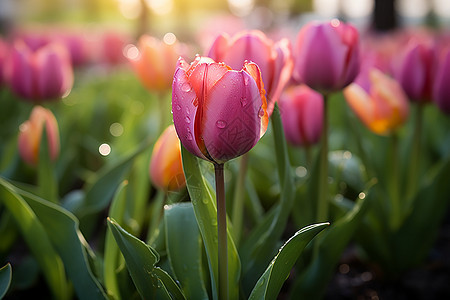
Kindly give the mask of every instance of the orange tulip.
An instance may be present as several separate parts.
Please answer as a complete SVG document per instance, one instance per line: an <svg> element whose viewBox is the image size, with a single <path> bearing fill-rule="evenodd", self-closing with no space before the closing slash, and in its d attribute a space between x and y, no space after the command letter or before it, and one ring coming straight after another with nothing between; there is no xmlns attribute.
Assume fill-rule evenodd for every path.
<svg viewBox="0 0 450 300"><path fill-rule="evenodd" d="M171 86L172 86L173 76L177 63L178 58L180 55L180 45L177 43L168 44L151 36L144 35L139 39L137 47L131 47L127 49L126 54L127 57L131 63L134 70L142 83L148 90L162 92L170 90Z"/></svg>
<svg viewBox="0 0 450 300"><path fill-rule="evenodd" d="M52 112L51 111L40 106L35 106L32 111L29 119L19 126L20 131L18 141L19 152L22 158L30 165L35 165L38 163L40 146L44 124L46 129L47 138L50 157L53 161L58 157L60 148L59 139L59 133L57 121Z"/></svg>
<svg viewBox="0 0 450 300"><path fill-rule="evenodd" d="M344 95L348 103L355 113L368 128L375 133L381 135L386 135L393 131L404 123L408 117L409 113L409 105L407 96L400 86L398 82L384 74L376 68L369 71L369 90L367 91L361 86L356 83L353 83L344 89Z"/></svg>
<svg viewBox="0 0 450 300"><path fill-rule="evenodd" d="M177 190L185 186L185 179L182 166L181 151L180 142L177 136L174 125L170 125L160 136L154 146L150 163L150 176L155 186L166 191L170 191Z"/></svg>

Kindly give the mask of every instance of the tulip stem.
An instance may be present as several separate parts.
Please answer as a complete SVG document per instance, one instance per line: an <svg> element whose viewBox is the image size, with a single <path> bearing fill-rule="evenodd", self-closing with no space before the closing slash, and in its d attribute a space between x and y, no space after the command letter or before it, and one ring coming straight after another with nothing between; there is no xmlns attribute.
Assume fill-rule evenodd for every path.
<svg viewBox="0 0 450 300"><path fill-rule="evenodd" d="M393 132L391 136L390 155L389 159L387 161L388 165L386 166L386 170L388 170L388 178L390 178L388 183L389 187L389 194L391 201L391 228L395 230L399 227L402 219L401 212L401 206L399 196L399 185L400 183L399 178L398 149L398 136L396 132Z"/></svg>
<svg viewBox="0 0 450 300"><path fill-rule="evenodd" d="M227 239L226 209L226 205L224 185L224 173L223 164L214 164L215 168L216 197L217 205L217 213L218 235L218 247L219 287L218 285L219 293L219 300L228 300L228 262Z"/></svg>
<svg viewBox="0 0 450 300"><path fill-rule="evenodd" d="M328 115L328 102L327 96L325 93L323 96L324 101L323 114L323 120L321 136L321 142L319 168L318 170L319 174L319 179L317 199L317 222L323 222L327 221L328 217Z"/></svg>
<svg viewBox="0 0 450 300"><path fill-rule="evenodd" d="M412 144L410 156L410 165L407 189L406 197L407 203L407 208L408 208L417 190L418 182L418 174L420 155L421 138L422 134L423 115L424 107L423 103L418 102L416 107L415 116L414 130L412 139Z"/></svg>
<svg viewBox="0 0 450 300"><path fill-rule="evenodd" d="M239 243L242 230L243 216L243 209L245 190L245 180L247 172L248 166L249 154L245 153L240 160L240 164L239 171L235 188L234 193L233 202L234 200L233 207L232 221L233 227L233 236L236 247Z"/></svg>

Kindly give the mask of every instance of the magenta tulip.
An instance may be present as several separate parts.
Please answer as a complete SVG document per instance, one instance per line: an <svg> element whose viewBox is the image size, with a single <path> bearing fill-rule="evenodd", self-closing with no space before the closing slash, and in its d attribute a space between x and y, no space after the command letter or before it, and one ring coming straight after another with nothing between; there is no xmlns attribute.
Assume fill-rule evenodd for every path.
<svg viewBox="0 0 450 300"><path fill-rule="evenodd" d="M309 146L319 142L321 135L323 116L323 96L319 93L313 90L304 84L289 88L284 92L280 98L279 103L283 125L287 141L292 144L298 146Z"/></svg>
<svg viewBox="0 0 450 300"><path fill-rule="evenodd" d="M54 100L62 97L70 92L73 84L73 70L71 64L69 55L65 47L56 43L51 43L40 48L34 52L22 42L18 40L11 49L9 59L6 63L5 68L5 77L12 91L22 97L33 102L41 102L47 100Z"/></svg>
<svg viewBox="0 0 450 300"><path fill-rule="evenodd" d="M352 26L341 22L337 20L332 20L331 22L323 23L312 22L303 27L298 34L293 52L294 58L294 66L293 75L296 80L306 84L310 87L323 93L327 93L339 90L343 88L352 82L358 74L359 70L359 35L357 30Z"/></svg>
<svg viewBox="0 0 450 300"><path fill-rule="evenodd" d="M195 155L203 159L208 160L216 164L221 164L231 159L241 155L249 151L266 131L268 122L267 104L259 67L253 63L245 63L240 71L233 70L223 63L216 63L210 58L198 56L190 66L181 57L178 62L173 81L172 101L173 119L178 136L186 149Z"/></svg>
<svg viewBox="0 0 450 300"><path fill-rule="evenodd" d="M419 42L416 40L411 40L403 51L397 57L393 56L393 74L404 90L410 100L422 102L431 100L434 62L434 58L435 54L432 45L424 42Z"/></svg>
<svg viewBox="0 0 450 300"><path fill-rule="evenodd" d="M442 111L447 114L450 114L450 86L449 82L450 74L450 48L448 48L439 56L439 66L436 73L434 80L433 91L433 100Z"/></svg>
<svg viewBox="0 0 450 300"><path fill-rule="evenodd" d="M4 78L3 73L4 65L5 65L8 53L8 47L7 43L0 39L0 88L4 83Z"/></svg>
<svg viewBox="0 0 450 300"><path fill-rule="evenodd" d="M227 34L218 35L209 52L208 56L218 62L224 62L232 68L237 69L241 68L245 61L251 61L257 64L260 69L268 99L268 113L271 115L274 105L291 76L293 65L291 45L288 39L283 39L275 43L271 40L261 31L254 30L250 31L242 31L230 38Z"/></svg>

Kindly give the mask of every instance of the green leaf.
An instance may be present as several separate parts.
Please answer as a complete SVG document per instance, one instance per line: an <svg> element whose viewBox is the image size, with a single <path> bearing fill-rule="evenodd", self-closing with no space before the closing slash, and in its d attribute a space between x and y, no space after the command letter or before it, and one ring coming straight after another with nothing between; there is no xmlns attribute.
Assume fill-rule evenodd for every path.
<svg viewBox="0 0 450 300"><path fill-rule="evenodd" d="M120 299L120 291L116 271L118 269L119 265L120 252L118 247L114 240L111 231L107 231L105 238L105 246L104 255L103 272L104 284L109 294L110 294L116 299ZM126 205L126 193L128 182L124 181L118 188L111 205L108 216L116 220L123 223Z"/></svg>
<svg viewBox="0 0 450 300"><path fill-rule="evenodd" d="M101 170L100 170L96 181L87 188L86 195L82 205L76 213L80 218L89 214L95 213L107 207L116 190L117 187L123 179L124 174L129 170L135 158L140 154L147 150L151 145L148 139L142 143L137 149L130 154L119 160L112 165L107 165Z"/></svg>
<svg viewBox="0 0 450 300"><path fill-rule="evenodd" d="M268 264L275 253L291 212L294 202L294 182L287 150L287 146L278 105L276 104L271 118L271 122L273 127L274 141L278 172L281 188L281 196L279 201L266 216L260 225L254 229L250 236L246 239L241 248L241 259L243 263L243 287L249 289L255 284L256 280L264 270L264 266ZM246 295L250 293L250 290L245 290Z"/></svg>
<svg viewBox="0 0 450 300"><path fill-rule="evenodd" d="M166 244L167 252L169 261L176 278L180 283L187 299L208 299L208 295L205 283L203 279L202 260L203 245L193 209L192 203L180 203L167 206L165 206L164 218L165 222Z"/></svg>
<svg viewBox="0 0 450 300"><path fill-rule="evenodd" d="M89 246L78 228L78 221L72 214L61 207L20 189L1 179L0 180L1 186L21 198L25 199L36 215L39 219L53 245L59 254L64 264L67 273L73 284L78 297L81 299L107 299L100 284L94 276L90 268L86 251L89 250Z"/></svg>
<svg viewBox="0 0 450 300"><path fill-rule="evenodd" d="M42 132L42 137L40 143L39 151L38 174L37 173L38 178L39 194L44 199L54 203L58 203L59 199L58 192L58 184L55 171L54 164L50 157L50 151L48 143L47 131L45 125Z"/></svg>
<svg viewBox="0 0 450 300"><path fill-rule="evenodd" d="M186 182L188 190L194 209L196 219L206 250L208 260L211 279L213 295L213 299L217 299L218 275L218 245L217 238L218 234L217 227L217 211L215 203L215 197L212 196L201 173L197 158L182 146L182 157L184 173L186 178ZM229 225L227 229L228 235L228 293L230 299L239 299L239 282L241 269L240 260L233 240L231 236L231 231Z"/></svg>
<svg viewBox="0 0 450 300"><path fill-rule="evenodd" d="M143 299L158 299L162 298L171 299L170 294L176 299L185 299L179 287L171 282L167 278L167 273L156 270L155 266L159 259L159 254L149 246L126 231L116 222L108 217L108 227L112 232L116 242L120 249L125 259L129 272L138 291Z"/></svg>
<svg viewBox="0 0 450 300"><path fill-rule="evenodd" d="M11 213L17 224L28 247L38 262L46 280L55 298L60 299L69 299L68 290L64 267L63 263L51 243L49 237L42 224L34 212L21 195L17 194L9 183L0 177L0 200Z"/></svg>
<svg viewBox="0 0 450 300"><path fill-rule="evenodd" d="M12 274L12 269L10 264L9 263L1 268L0 269L0 299L3 299L4 296L8 290L11 282Z"/></svg>
<svg viewBox="0 0 450 300"><path fill-rule="evenodd" d="M342 253L360 224L364 215L368 209L370 203L367 199L367 192L365 192L366 198L359 199L351 211L333 224L317 238L317 252L313 257L312 261L295 283L291 296L296 299L320 299L333 273Z"/></svg>
<svg viewBox="0 0 450 300"><path fill-rule="evenodd" d="M292 268L306 246L319 232L329 225L329 223L322 223L308 226L296 232L280 249L278 253L269 265L264 273L259 279L251 293L249 299L263 299L268 300L273 299L277 299L279 293Z"/></svg>

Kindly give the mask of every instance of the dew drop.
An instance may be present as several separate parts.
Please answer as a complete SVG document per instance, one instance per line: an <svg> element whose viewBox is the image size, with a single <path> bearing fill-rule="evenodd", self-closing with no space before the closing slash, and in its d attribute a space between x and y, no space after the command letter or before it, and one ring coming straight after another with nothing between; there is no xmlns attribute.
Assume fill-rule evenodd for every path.
<svg viewBox="0 0 450 300"><path fill-rule="evenodd" d="M190 84L191 83L186 82L181 85L181 90L185 92L187 92L191 91L192 87Z"/></svg>
<svg viewBox="0 0 450 300"><path fill-rule="evenodd" d="M263 107L261 106L259 110L258 115L259 117L263 117L265 113Z"/></svg>
<svg viewBox="0 0 450 300"><path fill-rule="evenodd" d="M204 198L203 196L202 201L204 204L208 204L209 201L208 200L205 196Z"/></svg>
<svg viewBox="0 0 450 300"><path fill-rule="evenodd" d="M222 129L226 127L227 123L226 122L222 120L218 120L216 123L216 125L217 127Z"/></svg>
<svg viewBox="0 0 450 300"><path fill-rule="evenodd" d="M186 138L188 141L192 141L193 139L192 133L190 132L188 132Z"/></svg>
<svg viewBox="0 0 450 300"><path fill-rule="evenodd" d="M213 226L217 226L217 220L218 219L214 218L211 220L211 225Z"/></svg>
<svg viewBox="0 0 450 300"><path fill-rule="evenodd" d="M244 107L247 105L247 98L246 97L242 97L240 100L241 106Z"/></svg>
<svg viewBox="0 0 450 300"><path fill-rule="evenodd" d="M181 106L177 104L176 106L176 110L179 111L181 110Z"/></svg>
<svg viewBox="0 0 450 300"><path fill-rule="evenodd" d="M198 98L195 98L193 102L193 104L196 108L198 106L198 102L199 102Z"/></svg>
<svg viewBox="0 0 450 300"><path fill-rule="evenodd" d="M190 114L190 111L188 107L186 107L186 114Z"/></svg>
<svg viewBox="0 0 450 300"><path fill-rule="evenodd" d="M191 121L188 115L187 117L186 115L185 120L187 124L188 122L188 125Z"/></svg>
<svg viewBox="0 0 450 300"><path fill-rule="evenodd" d="M246 87L249 83L249 78L248 77L244 77L244 85L246 85Z"/></svg>

